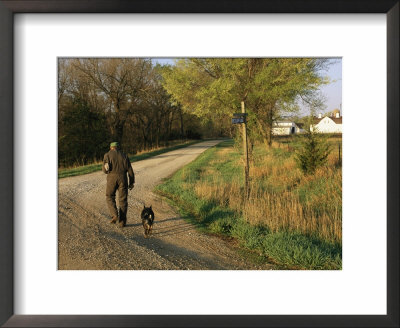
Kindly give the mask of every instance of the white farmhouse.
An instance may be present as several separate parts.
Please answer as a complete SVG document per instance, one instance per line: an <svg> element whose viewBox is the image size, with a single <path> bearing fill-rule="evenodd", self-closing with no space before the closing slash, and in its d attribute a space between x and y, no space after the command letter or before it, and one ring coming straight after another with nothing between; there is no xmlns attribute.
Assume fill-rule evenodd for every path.
<svg viewBox="0 0 400 328"><path fill-rule="evenodd" d="M339 112L335 112L334 116L327 116L323 117L320 113L318 118L314 118L314 121L310 128L312 132L313 131L316 130L317 132L324 133L342 133L342 117L341 117Z"/></svg>
<svg viewBox="0 0 400 328"><path fill-rule="evenodd" d="M280 120L282 121L277 121L273 123L273 126L272 131L273 135L288 135L300 133L305 132L302 128L299 123L297 123L287 120Z"/></svg>

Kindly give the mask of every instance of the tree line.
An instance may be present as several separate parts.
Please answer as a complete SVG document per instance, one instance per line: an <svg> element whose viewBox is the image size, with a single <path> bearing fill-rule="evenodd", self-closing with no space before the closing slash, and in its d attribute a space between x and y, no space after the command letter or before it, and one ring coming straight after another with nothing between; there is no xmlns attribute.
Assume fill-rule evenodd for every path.
<svg viewBox="0 0 400 328"><path fill-rule="evenodd" d="M240 102L245 101L248 117L248 128L250 145L260 141L271 146L272 138L273 124L285 114L299 112L301 102L314 111L323 105L323 99L319 93L320 86L329 82L321 73L329 64L329 60L317 58L192 58L175 60L174 65L156 66L150 59L138 58L77 58L75 59L59 59L58 65L59 165L66 166L78 163L84 164L101 159L110 141L119 141L127 153L135 153L142 150L163 145L174 139L226 136L234 137L237 130L231 123L232 114L240 111Z"/></svg>
<svg viewBox="0 0 400 328"><path fill-rule="evenodd" d="M83 165L101 159L108 148L110 141L116 141L120 142L125 152L132 154L144 150L165 145L171 140L200 138L205 131L212 136L213 132L193 114L184 111L181 105L168 94L162 84L161 66L153 64L150 59L120 58L103 59L95 58L88 59L59 59L58 64L58 140L59 166Z"/></svg>

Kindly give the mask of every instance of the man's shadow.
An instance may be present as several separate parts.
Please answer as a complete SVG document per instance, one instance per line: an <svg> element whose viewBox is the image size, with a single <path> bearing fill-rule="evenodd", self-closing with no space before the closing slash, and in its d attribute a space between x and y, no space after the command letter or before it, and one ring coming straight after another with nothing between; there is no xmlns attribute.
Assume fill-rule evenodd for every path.
<svg viewBox="0 0 400 328"><path fill-rule="evenodd" d="M141 221L140 223L136 223L132 224L134 223L130 224L126 224L125 228L126 227L135 227L142 226L142 225Z"/></svg>

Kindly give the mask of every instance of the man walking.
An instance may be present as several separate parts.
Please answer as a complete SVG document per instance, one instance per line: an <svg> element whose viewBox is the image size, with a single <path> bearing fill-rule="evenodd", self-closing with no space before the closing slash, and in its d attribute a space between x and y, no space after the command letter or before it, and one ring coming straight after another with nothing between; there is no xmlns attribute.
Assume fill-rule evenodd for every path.
<svg viewBox="0 0 400 328"><path fill-rule="evenodd" d="M106 200L112 218L111 223L116 223L118 219L121 227L126 226L128 202L127 204L128 187L131 191L134 185L135 179L129 158L123 152L119 150L119 146L118 142L112 142L110 145L110 151L105 154L104 157L102 169L107 175ZM119 210L118 212L115 199L117 190L118 190ZM128 182L127 173L129 177L129 181Z"/></svg>

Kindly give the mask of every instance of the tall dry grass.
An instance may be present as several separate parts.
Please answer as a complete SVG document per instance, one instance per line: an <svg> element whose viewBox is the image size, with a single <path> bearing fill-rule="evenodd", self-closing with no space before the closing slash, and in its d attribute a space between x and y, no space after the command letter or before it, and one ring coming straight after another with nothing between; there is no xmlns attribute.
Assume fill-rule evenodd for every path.
<svg viewBox="0 0 400 328"><path fill-rule="evenodd" d="M277 144L273 144L272 149L254 156L254 161L250 170L250 194L249 199L245 201L243 185L239 176L234 177L228 182L223 173L214 168L212 162L202 174L205 178L200 180L195 186L195 192L197 196L214 202L222 206L228 206L241 214L249 224L257 226L263 226L274 232L283 231L295 231L314 236L330 242L341 242L342 237L341 184L341 169L337 165L337 155L333 152L329 157L327 167L318 169L314 175L306 176L298 169L292 155L277 156L273 149L280 148ZM218 163L222 161L234 151L231 147L228 151L224 148L224 153L218 153L214 163ZM240 165L240 158L236 164Z"/></svg>

